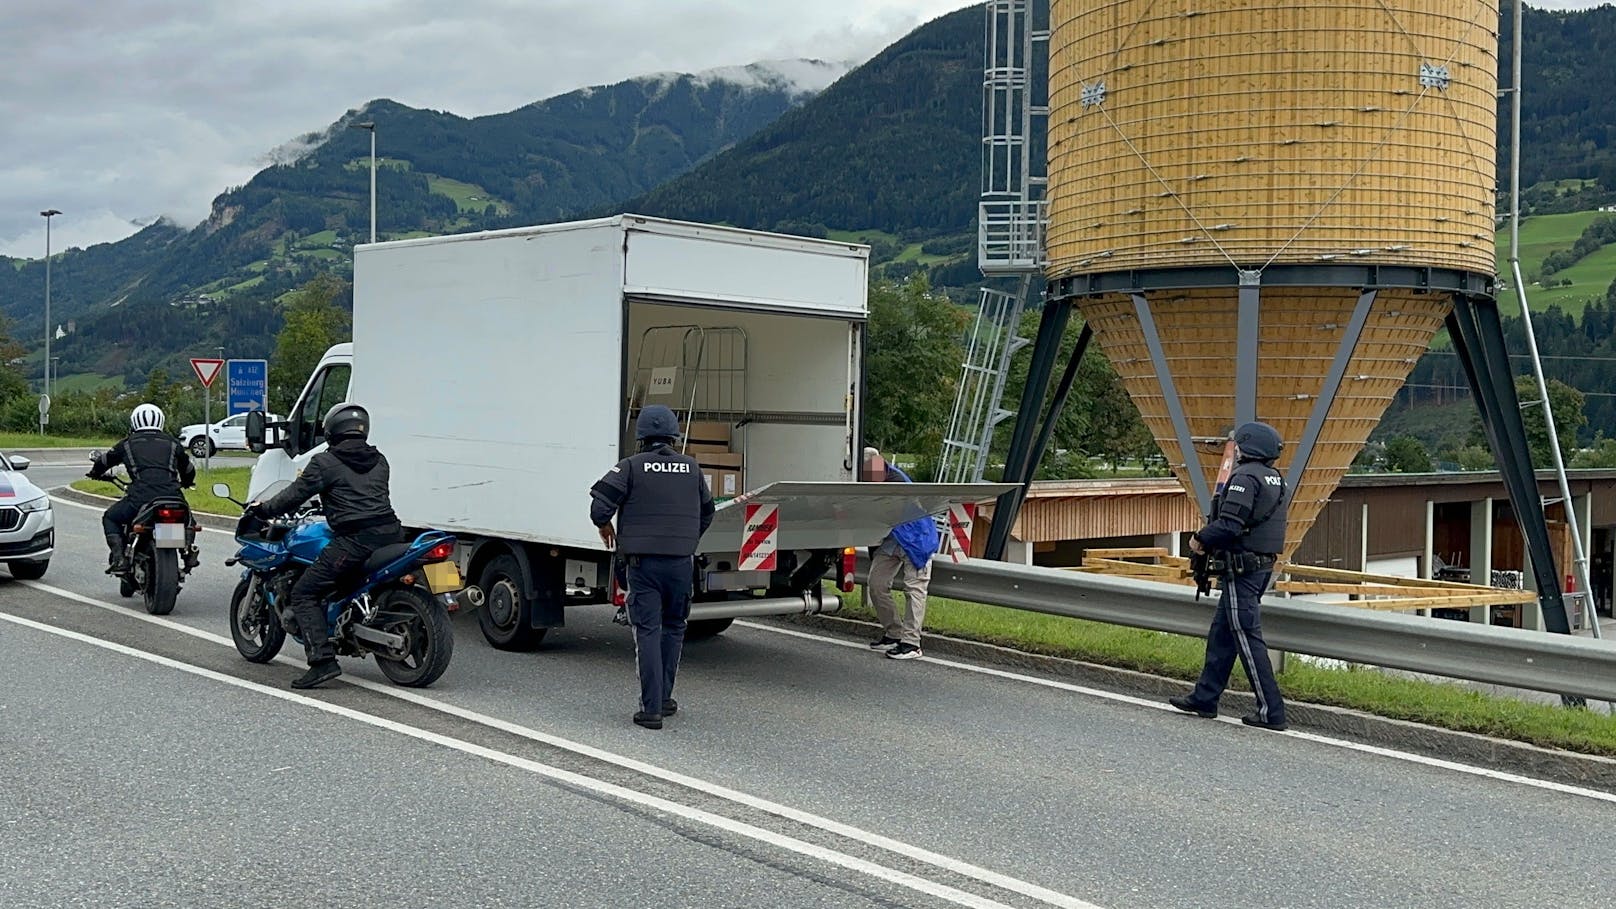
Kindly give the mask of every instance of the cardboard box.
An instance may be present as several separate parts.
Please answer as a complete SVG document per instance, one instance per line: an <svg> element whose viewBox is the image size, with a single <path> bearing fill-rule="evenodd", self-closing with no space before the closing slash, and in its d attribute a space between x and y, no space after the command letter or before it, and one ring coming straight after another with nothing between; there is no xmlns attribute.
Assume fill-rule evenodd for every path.
<svg viewBox="0 0 1616 909"><path fill-rule="evenodd" d="M722 446L723 449L728 450L732 437L732 427L729 423L710 421L691 421L685 430L687 442Z"/></svg>
<svg viewBox="0 0 1616 909"><path fill-rule="evenodd" d="M731 453L728 444L721 444L689 442L684 447L684 452L704 462L707 456L714 455L723 456Z"/></svg>
<svg viewBox="0 0 1616 909"><path fill-rule="evenodd" d="M744 456L739 453L728 452L718 453L692 453L697 459L699 465L703 468L724 468L734 470L740 470L744 465Z"/></svg>
<svg viewBox="0 0 1616 909"><path fill-rule="evenodd" d="M712 491L715 497L730 498L745 492L742 472L738 470L718 468L711 471L714 477L714 484Z"/></svg>

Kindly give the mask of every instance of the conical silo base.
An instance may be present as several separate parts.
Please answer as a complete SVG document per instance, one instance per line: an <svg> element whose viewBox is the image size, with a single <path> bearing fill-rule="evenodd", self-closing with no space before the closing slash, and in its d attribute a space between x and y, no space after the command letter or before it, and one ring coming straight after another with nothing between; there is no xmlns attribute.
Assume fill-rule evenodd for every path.
<svg viewBox="0 0 1616 909"><path fill-rule="evenodd" d="M1278 465L1290 482L1291 502L1284 558L1294 552L1452 307L1447 295L1387 289L1365 299L1355 288L1286 287L1261 290L1256 373L1256 417L1276 427L1286 444ZM1142 319L1139 299L1114 293L1078 301L1079 308L1186 490L1211 489L1219 468L1224 440L1235 424L1239 367L1237 289L1145 292ZM1309 446L1312 450L1299 477L1291 467ZM1189 439L1185 439L1168 398L1177 402ZM1151 333L1159 340L1160 364L1152 352Z"/></svg>

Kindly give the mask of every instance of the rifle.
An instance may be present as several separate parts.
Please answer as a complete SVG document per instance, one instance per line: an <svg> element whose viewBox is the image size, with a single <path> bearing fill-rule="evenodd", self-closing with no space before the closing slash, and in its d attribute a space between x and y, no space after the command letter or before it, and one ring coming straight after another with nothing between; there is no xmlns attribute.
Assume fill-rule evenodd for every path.
<svg viewBox="0 0 1616 909"><path fill-rule="evenodd" d="M1209 564L1209 555L1205 553L1198 553L1191 552L1189 559L1192 576L1195 582L1197 602L1203 595L1211 595L1211 574Z"/></svg>

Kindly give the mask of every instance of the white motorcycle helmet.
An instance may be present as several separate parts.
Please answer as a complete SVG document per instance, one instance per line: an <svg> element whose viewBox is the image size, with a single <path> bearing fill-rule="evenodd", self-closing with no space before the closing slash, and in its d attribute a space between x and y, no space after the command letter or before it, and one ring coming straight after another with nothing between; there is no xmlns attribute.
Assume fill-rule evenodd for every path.
<svg viewBox="0 0 1616 909"><path fill-rule="evenodd" d="M162 410L154 404L145 403L135 407L130 416L130 424L132 429L136 431L147 430L162 430L165 422L165 416Z"/></svg>

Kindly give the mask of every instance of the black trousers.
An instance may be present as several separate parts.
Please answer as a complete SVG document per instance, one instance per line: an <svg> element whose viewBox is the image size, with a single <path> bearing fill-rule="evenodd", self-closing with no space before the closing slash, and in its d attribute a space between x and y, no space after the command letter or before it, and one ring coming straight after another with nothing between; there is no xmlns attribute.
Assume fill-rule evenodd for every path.
<svg viewBox="0 0 1616 909"><path fill-rule="evenodd" d="M308 664L335 658L335 650L329 639L329 625L326 607L331 596L344 581L355 577L367 559L379 548L399 541L401 534L397 527L335 537L293 585L290 594L290 606L303 639Z"/></svg>
<svg viewBox="0 0 1616 909"><path fill-rule="evenodd" d="M1214 711L1229 679L1235 660L1240 660L1252 685L1257 703L1256 716L1265 722L1280 723L1285 721L1285 708L1262 634L1259 614L1261 598L1271 578L1272 570L1237 576L1225 575L1218 608L1208 634L1204 668L1190 699L1195 705Z"/></svg>
<svg viewBox="0 0 1616 909"><path fill-rule="evenodd" d="M664 701L671 697L682 649L690 608L693 577L693 561L691 557L644 555L627 557L628 598L627 609L635 638L636 658L641 690L641 711L661 715Z"/></svg>
<svg viewBox="0 0 1616 909"><path fill-rule="evenodd" d="M144 498L125 497L107 508L103 515L103 528L109 547L115 554L123 548L127 528L149 500Z"/></svg>

